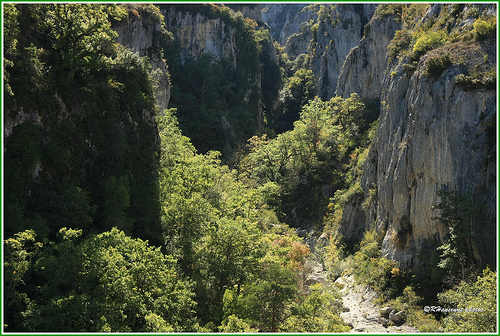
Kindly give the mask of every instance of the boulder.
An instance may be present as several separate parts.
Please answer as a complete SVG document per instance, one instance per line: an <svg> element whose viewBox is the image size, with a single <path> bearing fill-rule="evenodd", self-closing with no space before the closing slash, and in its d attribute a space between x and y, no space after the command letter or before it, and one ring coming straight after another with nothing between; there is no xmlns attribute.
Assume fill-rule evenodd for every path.
<svg viewBox="0 0 500 336"><path fill-rule="evenodd" d="M380 309L380 313L383 318L389 318L390 313L394 311L394 308L389 306L387 307L385 307Z"/></svg>
<svg viewBox="0 0 500 336"><path fill-rule="evenodd" d="M399 326L405 323L406 315L404 311L400 311L396 313L394 309L389 315L389 320L395 324L395 325Z"/></svg>

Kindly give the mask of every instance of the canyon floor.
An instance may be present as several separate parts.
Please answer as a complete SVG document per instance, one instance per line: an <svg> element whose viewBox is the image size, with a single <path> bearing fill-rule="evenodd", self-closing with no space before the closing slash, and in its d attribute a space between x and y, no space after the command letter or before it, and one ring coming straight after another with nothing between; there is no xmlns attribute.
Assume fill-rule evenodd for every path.
<svg viewBox="0 0 500 336"><path fill-rule="evenodd" d="M343 310L341 316L346 323L351 326L351 333L419 333L419 330L406 324L399 326L392 325L385 327L381 319L380 308L376 303L377 293L369 287L357 284L353 275L345 274L336 280L335 284L342 296ZM308 275L307 278L309 283L315 283L320 282L324 283L329 282L326 272L318 263Z"/></svg>

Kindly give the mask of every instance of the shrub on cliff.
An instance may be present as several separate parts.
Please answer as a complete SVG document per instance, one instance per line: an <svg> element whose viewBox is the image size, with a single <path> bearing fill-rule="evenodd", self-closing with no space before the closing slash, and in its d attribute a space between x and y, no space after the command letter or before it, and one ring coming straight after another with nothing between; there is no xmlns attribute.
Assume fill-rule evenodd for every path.
<svg viewBox="0 0 500 336"><path fill-rule="evenodd" d="M450 313L443 319L444 329L445 332L497 332L497 300L496 296L497 288L497 273L487 268L483 272L482 276L478 276L476 282L462 282L455 288L439 294L438 297L441 303L444 308L457 308L459 312Z"/></svg>

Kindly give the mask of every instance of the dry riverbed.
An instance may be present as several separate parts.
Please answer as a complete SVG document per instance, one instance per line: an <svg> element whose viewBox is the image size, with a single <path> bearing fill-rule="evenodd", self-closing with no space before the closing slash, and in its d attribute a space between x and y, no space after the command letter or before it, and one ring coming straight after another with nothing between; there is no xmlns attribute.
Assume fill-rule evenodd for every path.
<svg viewBox="0 0 500 336"><path fill-rule="evenodd" d="M380 314L380 308L374 303L377 295L374 291L367 286L356 285L353 275L344 275L335 281L338 286L343 288L339 291L342 295L343 305L345 311L341 313L341 316L347 324L352 326L351 332L386 333L419 333L418 329L412 327L405 324L398 326L392 326L384 327Z"/></svg>

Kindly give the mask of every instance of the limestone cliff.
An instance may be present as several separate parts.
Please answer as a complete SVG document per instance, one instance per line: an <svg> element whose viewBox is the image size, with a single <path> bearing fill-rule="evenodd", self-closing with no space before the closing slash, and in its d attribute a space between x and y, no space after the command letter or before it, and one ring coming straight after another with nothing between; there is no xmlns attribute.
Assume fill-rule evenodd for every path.
<svg viewBox="0 0 500 336"><path fill-rule="evenodd" d="M387 66L387 48L394 36L395 31L400 29L401 23L392 17L384 19L374 18L365 28L366 34L358 45L351 50L347 56L340 72L335 95L345 98L349 97L351 93L357 93L362 97L374 100L379 100L382 89L382 83L385 70Z"/></svg>
<svg viewBox="0 0 500 336"><path fill-rule="evenodd" d="M165 19L165 28L173 35L173 42L162 47L170 67L172 83L175 89L171 101L171 106L177 109L179 121L182 129L200 151L217 150L222 152L224 157L229 157L235 148L254 134L263 130L265 126L266 116L276 104L281 81L280 72L272 39L268 32L268 27L262 22L260 5L233 5L207 4L203 5L173 4L163 4L159 6ZM211 141L202 138L202 134L212 133ZM205 118L205 122L199 122L199 118ZM192 102L189 106L184 100ZM187 77L189 71L194 72Z"/></svg>
<svg viewBox="0 0 500 336"><path fill-rule="evenodd" d="M391 15L382 19L372 19L369 32L359 45L351 51L343 67L336 93L345 96L357 91L363 98L380 99L381 105L378 134L371 147L365 163L361 185L364 190L364 197L347 204L339 231L350 241L359 241L364 231L374 225L382 238L382 254L409 267L425 265L449 230L434 219L439 213L430 209L441 201L435 192L441 189L468 193L474 197L481 210L482 220L471 228L474 243L471 247L477 265L495 264L496 246L496 139L495 133L496 107L496 90L490 85L467 86L459 81L460 77L482 70L496 68L496 40L476 41L472 40L446 44L426 53L412 64L406 56L388 63L385 51L394 32L400 25ZM452 28L472 27L472 20L466 14L455 14L458 18ZM437 17L442 9L436 5L431 5L419 22L424 25L426 18ZM451 58L439 71L430 71L433 61Z"/></svg>
<svg viewBox="0 0 500 336"><path fill-rule="evenodd" d="M410 265L421 250L426 247L426 240L443 239L448 229L441 227L433 217L437 215L429 209L440 201L435 193L442 188L466 193L470 192L485 205L486 221L474 229L478 242L475 258L482 264L494 263L495 201L496 196L495 179L495 147L488 146L487 121L496 119L496 94L494 90L482 90L466 91L455 84L454 77L461 72L458 66L449 67L437 80L426 77L423 70L426 58L419 62L419 68L410 79L404 75L393 78L386 76L382 85L388 89L383 94L378 138L373 145L377 154L377 229L384 234L382 253Z"/></svg>
<svg viewBox="0 0 500 336"><path fill-rule="evenodd" d="M129 17L114 27L118 34L117 42L128 47L141 56L148 56L150 59L152 70L157 72L156 94L157 102L160 112L164 111L168 106L170 95L170 84L167 64L162 58L160 48L161 39L168 39L167 33L163 27L159 18L155 18L152 10L148 10L149 6L140 6L128 5Z"/></svg>
<svg viewBox="0 0 500 336"><path fill-rule="evenodd" d="M302 8L296 7L275 7L271 4L266 8L269 14L263 15L263 19L274 29L279 29L273 32L274 36L280 34L279 40L285 47L285 51L292 61L301 54L307 54L311 56L311 67L318 81L318 94L321 98L328 99L334 96L337 83L344 62L351 49L357 46L360 42L365 24L370 20L375 8L374 4L356 5L324 5L314 4ZM285 12L277 15L278 9Z"/></svg>
<svg viewBox="0 0 500 336"><path fill-rule="evenodd" d="M271 27L272 37L282 45L285 45L288 38L294 33L299 33L300 25L306 21L306 20L299 17L302 10L306 5L304 4L281 4L275 3L263 6L262 11L262 20L268 24Z"/></svg>
<svg viewBox="0 0 500 336"><path fill-rule="evenodd" d="M180 10L179 6L162 6L162 10L165 16L166 29L172 32L175 40L180 44L181 52L181 59L183 63L189 58L199 58L202 54L207 54L217 60L224 58L230 59L234 68L236 68L237 57L236 34L235 28L229 25L220 17L210 17L201 13L187 10Z"/></svg>
<svg viewBox="0 0 500 336"><path fill-rule="evenodd" d="M249 4L238 4L240 5L232 4L227 4L227 6L236 12L241 12L243 16L251 19L257 22L262 21L262 11L261 4L253 4L247 3Z"/></svg>
<svg viewBox="0 0 500 336"><path fill-rule="evenodd" d="M319 25L317 33L317 42L314 51L312 64L313 70L318 78L318 86L319 96L325 99L331 98L334 94L341 68L345 60L351 49L358 45L361 38L361 17L355 10L353 5L347 6L336 6L328 16L323 18L320 15Z"/></svg>

